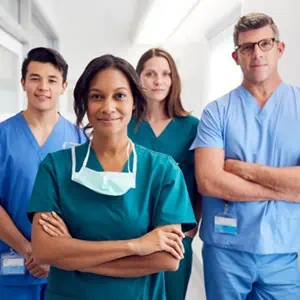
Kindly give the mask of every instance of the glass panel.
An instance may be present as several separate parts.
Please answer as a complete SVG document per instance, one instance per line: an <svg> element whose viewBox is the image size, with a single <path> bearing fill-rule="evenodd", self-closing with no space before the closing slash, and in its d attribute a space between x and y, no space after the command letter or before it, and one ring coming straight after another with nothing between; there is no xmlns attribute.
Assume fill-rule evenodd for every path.
<svg viewBox="0 0 300 300"><path fill-rule="evenodd" d="M20 0L0 0L0 4L19 24L20 21Z"/></svg>
<svg viewBox="0 0 300 300"><path fill-rule="evenodd" d="M28 34L29 32L30 46L31 48L40 47L51 47L51 41L40 26L39 25L38 21L33 17L32 21L30 24Z"/></svg>
<svg viewBox="0 0 300 300"><path fill-rule="evenodd" d="M216 99L227 93L232 89L236 88L240 84L242 79L242 75L239 66L237 66L232 58L231 54L233 50L233 43L231 35L225 39L216 46L213 50L211 56L210 77L209 98L209 102Z"/></svg>
<svg viewBox="0 0 300 300"><path fill-rule="evenodd" d="M20 81L19 83L20 73L18 61L18 56L0 45L0 88L1 110L1 114L11 114L16 113L20 110L19 95L18 96Z"/></svg>

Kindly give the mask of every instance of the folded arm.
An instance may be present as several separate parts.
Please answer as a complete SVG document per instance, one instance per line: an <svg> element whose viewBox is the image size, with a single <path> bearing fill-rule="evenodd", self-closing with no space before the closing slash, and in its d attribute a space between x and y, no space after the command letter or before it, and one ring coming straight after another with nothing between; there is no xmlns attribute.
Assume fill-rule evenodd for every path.
<svg viewBox="0 0 300 300"><path fill-rule="evenodd" d="M224 150L215 148L199 148L195 150L195 161L196 179L199 192L204 196L209 196L216 197L234 202L237 201L261 201L273 199L282 199L281 193L257 183L246 180L232 173L228 172L224 169Z"/></svg>
<svg viewBox="0 0 300 300"><path fill-rule="evenodd" d="M283 194L289 198L295 195L295 201L299 198L296 195L300 194L300 166L288 167L272 167L253 163L249 163L236 160L227 160L225 164L225 169L232 173L249 181L257 183L271 189Z"/></svg>

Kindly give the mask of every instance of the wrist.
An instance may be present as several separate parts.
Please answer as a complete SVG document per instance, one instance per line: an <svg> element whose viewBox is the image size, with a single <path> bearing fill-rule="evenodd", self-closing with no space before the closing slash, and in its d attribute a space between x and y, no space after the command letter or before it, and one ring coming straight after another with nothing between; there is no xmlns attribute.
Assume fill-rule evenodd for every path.
<svg viewBox="0 0 300 300"><path fill-rule="evenodd" d="M25 240L22 244L20 251L20 254L25 258L26 258L32 254L32 252L31 243L27 240Z"/></svg>
<svg viewBox="0 0 300 300"><path fill-rule="evenodd" d="M128 241L128 246L130 254L130 256L135 256L133 255L140 256L140 246L139 239L132 239Z"/></svg>

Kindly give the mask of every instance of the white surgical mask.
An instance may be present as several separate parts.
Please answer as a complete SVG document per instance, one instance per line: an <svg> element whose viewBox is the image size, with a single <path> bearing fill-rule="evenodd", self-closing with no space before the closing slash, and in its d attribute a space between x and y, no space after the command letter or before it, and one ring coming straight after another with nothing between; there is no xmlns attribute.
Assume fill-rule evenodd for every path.
<svg viewBox="0 0 300 300"><path fill-rule="evenodd" d="M89 144L86 156L83 162L81 169L76 173L76 164L75 147L72 147L72 180L98 193L107 195L116 196L122 195L128 192L132 188L136 188L136 177L137 161L137 157L134 144L130 139L127 147L128 167L128 172L110 172L102 171L104 172L95 171L86 167L90 152L91 142ZM129 153L130 145L132 145L133 153L133 168L132 173L130 170Z"/></svg>

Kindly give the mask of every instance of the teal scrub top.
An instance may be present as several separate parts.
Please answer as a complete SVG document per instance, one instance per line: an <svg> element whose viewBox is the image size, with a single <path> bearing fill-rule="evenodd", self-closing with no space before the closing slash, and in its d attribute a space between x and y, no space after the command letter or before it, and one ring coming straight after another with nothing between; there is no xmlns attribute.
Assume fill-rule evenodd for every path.
<svg viewBox="0 0 300 300"><path fill-rule="evenodd" d="M134 119L131 119L128 128L128 135L132 141L149 149L169 155L174 159L182 171L184 175L190 198L194 207L196 201L197 189L195 178L194 159L194 150L189 150L196 136L199 120L195 117L190 115L185 117L174 117L159 136L156 136L149 123L145 120L138 124Z"/></svg>
<svg viewBox="0 0 300 300"><path fill-rule="evenodd" d="M66 223L72 236L77 239L95 241L127 240L140 237L158 226L170 224L182 224L187 231L195 226L195 219L182 173L172 158L166 155L154 152L143 147L136 145L137 159L136 188L130 190L122 196L110 196L97 193L71 180L71 170L72 166L70 149L64 150L48 155L41 165L36 180L28 211L31 219L34 212L47 212L54 211L58 213ZM76 299L80 300L109 299L165 300L164 280L163 273L134 278L115 278L76 271L66 271L52 266L48 280L47 299L56 300ZM88 142L86 144L76 147L76 168L78 172L87 152ZM104 171L92 148L88 161L87 167L96 171ZM133 153L129 160L132 169ZM128 161L123 169L127 171Z"/></svg>

